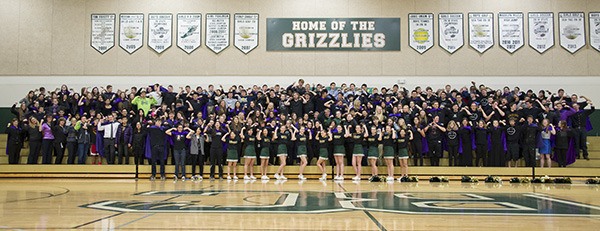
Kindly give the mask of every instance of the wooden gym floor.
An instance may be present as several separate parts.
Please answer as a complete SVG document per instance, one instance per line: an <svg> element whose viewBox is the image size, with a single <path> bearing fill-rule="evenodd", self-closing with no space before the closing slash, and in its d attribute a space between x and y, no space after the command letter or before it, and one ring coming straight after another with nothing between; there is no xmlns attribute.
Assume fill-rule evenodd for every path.
<svg viewBox="0 0 600 231"><path fill-rule="evenodd" d="M118 179L0 179L0 229L13 230L51 230L74 229L101 230L592 230L600 225L600 187L587 185L577 180L570 185L548 184L512 184L505 181L501 184L452 182L448 183L429 183L426 178L417 183L382 182L374 183L363 180L359 183L347 181L341 182L309 180L302 182L291 180L284 182L272 180L267 182L221 181L158 181Z"/></svg>

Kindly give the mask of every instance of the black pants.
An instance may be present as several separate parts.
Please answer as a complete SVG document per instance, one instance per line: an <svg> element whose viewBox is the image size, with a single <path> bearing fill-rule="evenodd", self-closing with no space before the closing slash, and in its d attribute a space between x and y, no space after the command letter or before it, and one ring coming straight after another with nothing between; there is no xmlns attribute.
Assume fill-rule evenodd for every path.
<svg viewBox="0 0 600 231"><path fill-rule="evenodd" d="M536 161L535 158L536 154L535 150L535 146L531 147L524 147L523 149L523 153L524 159L526 163L526 167L532 167L536 165Z"/></svg>
<svg viewBox="0 0 600 231"><path fill-rule="evenodd" d="M152 177L156 177L156 163L158 162L160 165L160 173L161 177L165 177L165 158L164 158L166 153L163 152L165 152L164 147L163 145L154 145L152 148L151 165L152 163L151 171L152 169Z"/></svg>
<svg viewBox="0 0 600 231"><path fill-rule="evenodd" d="M557 157L557 162L558 160L559 167L566 167L566 157L567 149L563 149L555 148L555 153Z"/></svg>
<svg viewBox="0 0 600 231"><path fill-rule="evenodd" d="M419 166L423 166L423 163L424 159L422 151L422 143L420 142L414 142L413 145L413 154L414 166L417 166L419 162Z"/></svg>
<svg viewBox="0 0 600 231"><path fill-rule="evenodd" d="M580 151L580 149L583 153L583 157L586 158L589 156L587 144L587 132L585 128L578 128L573 130L575 130L574 142L575 140L575 147L577 151L577 155L578 159L581 156Z"/></svg>
<svg viewBox="0 0 600 231"><path fill-rule="evenodd" d="M124 142L122 142L118 144L118 164L123 164L123 157L125 157L125 164L129 164L129 151L128 144Z"/></svg>
<svg viewBox="0 0 600 231"><path fill-rule="evenodd" d="M76 141L74 142L67 142L66 148L68 153L67 164L74 164L77 157L77 147L78 145Z"/></svg>
<svg viewBox="0 0 600 231"><path fill-rule="evenodd" d="M41 140L39 141L29 141L29 152L27 164L37 164L39 156L41 149L41 144L42 144Z"/></svg>
<svg viewBox="0 0 600 231"><path fill-rule="evenodd" d="M54 152L56 157L55 162L55 164L62 164L64 156L65 147L65 143L61 142L54 142L53 147L54 145Z"/></svg>
<svg viewBox="0 0 600 231"><path fill-rule="evenodd" d="M44 139L43 141L42 139L42 164L51 164L52 160L53 141L55 140Z"/></svg>
<svg viewBox="0 0 600 231"><path fill-rule="evenodd" d="M516 143L508 143L507 146L507 159L510 160L515 161L519 160L520 156L520 152L519 154L520 149L519 144L515 142Z"/></svg>
<svg viewBox="0 0 600 231"><path fill-rule="evenodd" d="M448 146L449 166L458 166L459 164L458 147L458 145L454 145L456 146Z"/></svg>
<svg viewBox="0 0 600 231"><path fill-rule="evenodd" d="M20 159L20 155L21 147L20 143L8 143L7 146L7 152L9 160L9 164L18 164Z"/></svg>
<svg viewBox="0 0 600 231"><path fill-rule="evenodd" d="M136 164L142 165L144 164L144 160L145 156L144 155L144 147L142 146L134 146L132 150L134 156L134 160Z"/></svg>
<svg viewBox="0 0 600 231"><path fill-rule="evenodd" d="M210 151L210 163L211 161L210 176L212 178L214 178L215 170L215 166L218 166L219 175L219 179L223 177L223 155L223 150L220 146L216 148L211 148Z"/></svg>
<svg viewBox="0 0 600 231"><path fill-rule="evenodd" d="M433 141L428 141L430 158L430 162L431 166L439 166L439 160L442 156L442 148L441 141L431 140Z"/></svg>
<svg viewBox="0 0 600 231"><path fill-rule="evenodd" d="M476 166L487 166L487 156L488 148L486 144L477 144L476 151Z"/></svg>
<svg viewBox="0 0 600 231"><path fill-rule="evenodd" d="M108 164L114 164L115 162L115 139L112 139L104 138L104 155L106 159Z"/></svg>
<svg viewBox="0 0 600 231"><path fill-rule="evenodd" d="M204 159L204 155L200 155L200 154L195 155L191 154L192 166L192 176L196 175L196 166L200 167L199 168L199 174L197 175L203 176Z"/></svg>

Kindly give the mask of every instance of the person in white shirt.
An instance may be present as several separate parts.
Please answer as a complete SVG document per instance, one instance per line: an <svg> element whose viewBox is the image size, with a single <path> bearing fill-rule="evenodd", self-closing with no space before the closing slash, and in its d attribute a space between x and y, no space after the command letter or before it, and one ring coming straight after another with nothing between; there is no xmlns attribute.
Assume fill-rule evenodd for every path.
<svg viewBox="0 0 600 231"><path fill-rule="evenodd" d="M116 141L117 133L120 123L115 121L114 116L111 114L100 120L97 130L100 131L104 131L103 142L104 140L104 154L108 164L114 164L115 160L115 150L117 145L115 141Z"/></svg>

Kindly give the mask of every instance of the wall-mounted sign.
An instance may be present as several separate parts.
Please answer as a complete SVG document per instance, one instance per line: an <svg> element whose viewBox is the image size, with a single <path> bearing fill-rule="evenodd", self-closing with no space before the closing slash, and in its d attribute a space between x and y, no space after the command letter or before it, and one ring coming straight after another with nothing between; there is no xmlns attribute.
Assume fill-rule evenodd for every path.
<svg viewBox="0 0 600 231"><path fill-rule="evenodd" d="M159 54L171 47L172 43L172 23L173 19L172 14L148 14L148 46Z"/></svg>
<svg viewBox="0 0 600 231"><path fill-rule="evenodd" d="M216 53L220 52L229 46L230 42L230 14L220 14L207 14L206 17L206 40L205 38L206 45L209 49Z"/></svg>
<svg viewBox="0 0 600 231"><path fill-rule="evenodd" d="M342 50L365 51L400 50L400 18L267 18L267 51L300 51L305 50L338 51Z"/></svg>
<svg viewBox="0 0 600 231"><path fill-rule="evenodd" d="M418 53L422 54L432 47L434 46L433 37L433 22L434 14L408 14L409 28L409 44L411 48L415 49Z"/></svg>
<svg viewBox="0 0 600 231"><path fill-rule="evenodd" d="M533 12L528 14L529 44L532 48L540 53L543 53L547 50L554 46L554 14L551 12Z"/></svg>
<svg viewBox="0 0 600 231"><path fill-rule="evenodd" d="M575 53L580 49L585 46L586 42L585 34L584 17L584 12L566 12L564 13L559 13L559 33L560 31L559 39L561 47L562 47L571 53Z"/></svg>
<svg viewBox="0 0 600 231"><path fill-rule="evenodd" d="M469 23L469 45L480 53L484 53L486 51L494 45L493 28L493 13L468 13Z"/></svg>
<svg viewBox="0 0 600 231"><path fill-rule="evenodd" d="M524 32L523 13L498 13L498 21L499 27L498 31L499 37L499 45L503 48L510 53L513 53L524 45Z"/></svg>
<svg viewBox="0 0 600 231"><path fill-rule="evenodd" d="M247 55L251 51L258 46L259 32L258 28L259 24L259 14L253 13L248 14L244 13L245 14L234 14L234 46Z"/></svg>
<svg viewBox="0 0 600 231"><path fill-rule="evenodd" d="M96 50L100 53L103 54L109 50L114 47L115 41L115 14L91 14L91 28L90 45Z"/></svg>
<svg viewBox="0 0 600 231"><path fill-rule="evenodd" d="M144 14L139 13L137 14L120 14L119 46L130 54L132 54L143 46Z"/></svg>
<svg viewBox="0 0 600 231"><path fill-rule="evenodd" d="M589 28L590 40L590 44L595 50L600 51L600 12L591 12L593 13L589 13Z"/></svg>
<svg viewBox="0 0 600 231"><path fill-rule="evenodd" d="M177 46L184 51L189 54L201 46L201 35L202 15L198 13L196 14L191 13L189 14L182 14L177 14Z"/></svg>
<svg viewBox="0 0 600 231"><path fill-rule="evenodd" d="M463 28L464 22L462 13L440 13L438 16L439 20L438 27L439 31L438 35L439 41L439 46L448 52L452 54L459 49L464 45L464 30Z"/></svg>

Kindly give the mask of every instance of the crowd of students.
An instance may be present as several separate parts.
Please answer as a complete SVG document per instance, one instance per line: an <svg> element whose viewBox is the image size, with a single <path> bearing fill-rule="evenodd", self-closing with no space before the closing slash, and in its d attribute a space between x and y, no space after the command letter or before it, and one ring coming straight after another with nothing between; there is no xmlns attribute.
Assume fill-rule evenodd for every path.
<svg viewBox="0 0 600 231"><path fill-rule="evenodd" d="M268 180L267 165L280 165L273 177L283 181L286 164L300 164L298 179L306 179L303 175L304 169L314 158L322 174L321 181L327 178L326 167L327 159L335 168L334 180L344 180L344 165L352 165L354 172L353 180L360 180L363 165L371 167L372 176L379 175L377 167L383 158L387 167L387 180L394 180L394 166L400 165L402 178L408 176L408 158L412 158L414 166L423 166L425 158L429 158L431 166L438 166L446 150L450 166L504 166L515 167L522 157L528 167L536 164L536 155L542 167L551 167L553 159L561 168L571 164L583 153L583 158L588 159L586 133L590 128L589 115L594 112L593 103L585 96L567 95L561 88L555 94L547 90L522 92L518 87L495 90L475 83L455 89L448 85L441 89L415 87L411 91L397 85L390 87L371 88L364 84L360 86L332 83L328 86L308 84L301 79L288 86L232 86L226 90L221 86L210 85L206 88L185 86L177 90L172 86L155 85L115 90L110 85L104 87L84 87L78 92L63 85L54 91L46 91L43 87L31 91L10 109L16 116L8 126L7 152L10 164L19 164L24 141L28 141L29 152L26 164L37 164L40 155L44 164L62 163L66 153L66 164L85 164L88 157L92 158L92 164L101 164L105 158L107 164L129 164L129 157L133 156L136 164L143 164L146 158L152 166L152 181L156 176L156 165L160 164L160 178L165 179L164 166L169 158L176 167L175 178L186 179L185 165L192 165L191 180L202 179L204 163L210 162L210 178L214 180L217 168L219 178L223 178L223 166L226 161L226 178L237 180L237 163L244 159L244 180L256 179L253 166L260 165L260 179Z"/></svg>

